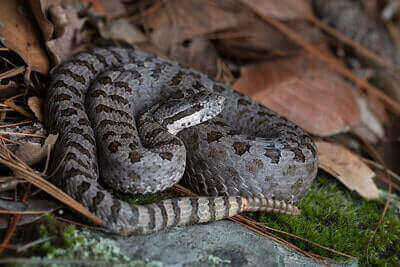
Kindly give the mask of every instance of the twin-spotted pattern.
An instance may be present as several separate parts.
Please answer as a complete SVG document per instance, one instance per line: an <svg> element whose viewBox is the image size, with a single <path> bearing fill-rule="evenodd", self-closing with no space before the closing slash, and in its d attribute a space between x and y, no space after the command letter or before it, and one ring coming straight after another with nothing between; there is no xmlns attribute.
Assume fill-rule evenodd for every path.
<svg viewBox="0 0 400 267"><path fill-rule="evenodd" d="M284 200L297 200L309 187L316 174L316 148L309 136L298 127L247 97L211 80L199 72L181 67L177 63L161 59L151 55L127 49L110 48L93 50L81 53L55 70L48 95L48 127L51 132L59 132L59 137L55 149L54 167L62 161L57 174L57 182L69 194L82 203L103 220L106 227L122 234L147 233L173 226L217 220L248 210L264 210L292 214L300 213L296 208L281 201L266 199L272 197ZM247 197L228 197L186 198L167 200L151 205L142 206L130 205L113 197L101 184L124 191L135 191L150 192L162 189L179 180L185 165L185 150L180 140L164 130L177 121L185 128L212 116L209 111L220 109L220 99L214 104L205 107L194 117L191 112L201 110L197 105L174 114L167 118L158 118L156 105L160 104L168 111L171 103L185 104L187 95L200 96L205 92L215 92L225 97L225 107L219 117L204 123L181 131L178 135L186 145L188 159L185 180L195 190L209 194L241 195ZM99 179L98 160L100 164L100 183ZM132 165L139 168L129 169Z"/></svg>

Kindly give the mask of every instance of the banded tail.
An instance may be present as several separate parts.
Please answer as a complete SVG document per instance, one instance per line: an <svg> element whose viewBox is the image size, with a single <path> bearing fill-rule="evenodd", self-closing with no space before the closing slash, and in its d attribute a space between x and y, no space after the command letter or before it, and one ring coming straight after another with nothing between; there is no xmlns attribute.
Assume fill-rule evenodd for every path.
<svg viewBox="0 0 400 267"><path fill-rule="evenodd" d="M300 210L296 207L283 201L264 198L232 197L223 196L221 197L188 197L164 200L154 204L146 205L136 205L132 206L132 220L134 223L127 232L119 233L124 235L139 234L147 234L165 229L170 227L209 222L215 221L230 217L246 211L262 211L294 215L300 215ZM128 230L125 227L123 231Z"/></svg>

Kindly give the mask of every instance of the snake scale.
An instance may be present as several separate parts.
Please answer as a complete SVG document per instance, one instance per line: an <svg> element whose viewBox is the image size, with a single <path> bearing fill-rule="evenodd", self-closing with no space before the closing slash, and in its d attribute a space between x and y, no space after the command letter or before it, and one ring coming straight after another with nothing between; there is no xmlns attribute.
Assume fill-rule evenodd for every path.
<svg viewBox="0 0 400 267"><path fill-rule="evenodd" d="M76 54L71 60L60 65L52 73L52 81L48 90L46 114L48 132L60 134L54 149L53 169L58 165L55 183L103 220L104 227L123 235L152 233L169 227L212 221L232 216L244 211L269 211L290 214L298 214L299 210L287 202L298 200L310 186L316 175L317 167L317 149L310 136L299 127L260 104L220 83L216 83L205 75L192 69L182 67L178 63L132 49L118 48L98 48ZM131 205L114 197L109 190L113 189L128 193L144 193L161 191L180 181L195 191L208 197L188 197L165 200L151 205Z"/></svg>

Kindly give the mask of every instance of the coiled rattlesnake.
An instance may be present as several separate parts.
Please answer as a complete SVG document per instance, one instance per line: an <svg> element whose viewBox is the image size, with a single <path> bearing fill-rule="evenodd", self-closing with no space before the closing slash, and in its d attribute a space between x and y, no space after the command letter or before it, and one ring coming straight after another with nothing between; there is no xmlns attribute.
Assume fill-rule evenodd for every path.
<svg viewBox="0 0 400 267"><path fill-rule="evenodd" d="M299 213L296 208L279 200L296 201L306 192L315 177L317 169L317 152L313 141L302 129L254 101L194 70L181 67L178 63L162 59L152 55L128 49L116 48L98 48L77 54L72 60L59 66L54 72L47 99L47 125L50 132L59 132L59 137L55 147L55 166L65 156L63 163L56 176L56 183L103 220L105 226L122 234L149 233L171 226L210 221L231 216L243 211L265 210L291 214ZM178 182L187 168L183 181L194 190L208 196L222 195L226 197L183 198L168 200L145 206L130 205L113 197L104 187L131 193L139 192L143 193L160 191Z"/></svg>

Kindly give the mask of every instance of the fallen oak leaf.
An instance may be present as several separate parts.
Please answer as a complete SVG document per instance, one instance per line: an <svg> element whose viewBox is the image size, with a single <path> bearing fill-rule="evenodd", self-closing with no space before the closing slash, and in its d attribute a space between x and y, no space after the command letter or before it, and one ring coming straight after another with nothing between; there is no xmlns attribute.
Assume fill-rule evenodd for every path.
<svg viewBox="0 0 400 267"><path fill-rule="evenodd" d="M373 180L375 173L356 155L343 146L336 144L317 140L316 144L318 148L318 161L319 167L332 175L340 181L350 190L355 191L363 197L369 200L375 199L379 199L379 191Z"/></svg>
<svg viewBox="0 0 400 267"><path fill-rule="evenodd" d="M48 151L51 150L55 143L57 139L58 135L56 135L50 134L46 139L43 146L38 143L27 143L21 144L15 152L15 155L20 159L30 166L34 165L38 163L42 160L48 155Z"/></svg>
<svg viewBox="0 0 400 267"><path fill-rule="evenodd" d="M40 122L44 122L43 112L42 105L43 107L42 99L39 98L35 96L34 97L30 97L27 102L27 103L29 107L36 117Z"/></svg>
<svg viewBox="0 0 400 267"><path fill-rule="evenodd" d="M266 62L255 65L246 66L241 69L241 76L233 86L237 90L253 98L281 115L286 117L314 135L324 136L328 136L349 130L351 127L360 123L360 112L350 85L340 76L325 66L319 61L311 57L300 55L295 57Z"/></svg>
<svg viewBox="0 0 400 267"><path fill-rule="evenodd" d="M49 69L50 64L49 64L46 52L39 39L34 25L28 15L28 12L24 11L25 5L25 1L19 0L2 0L0 3L0 20L2 27L0 27L0 35L2 38L2 43L8 48L16 52L32 70L45 74L47 74Z"/></svg>

